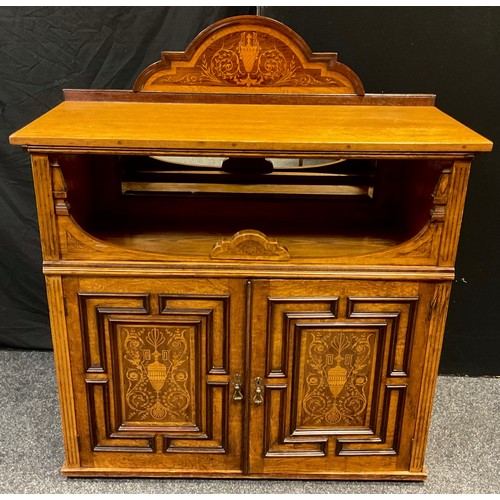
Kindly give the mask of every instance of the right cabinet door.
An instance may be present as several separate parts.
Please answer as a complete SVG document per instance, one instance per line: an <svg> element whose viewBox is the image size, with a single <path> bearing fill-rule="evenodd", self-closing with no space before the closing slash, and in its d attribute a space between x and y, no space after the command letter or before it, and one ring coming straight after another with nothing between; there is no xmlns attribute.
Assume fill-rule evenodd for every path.
<svg viewBox="0 0 500 500"><path fill-rule="evenodd" d="M448 289L436 284L412 281L310 280L257 280L253 282L251 328L250 473L278 476L347 476L422 473L423 464L412 461L412 448L417 437L419 448L425 445L430 410L421 390L423 382L432 385L427 391L432 393L438 365L426 367L431 359L437 359L444 320L434 324L433 318L437 297L444 305ZM415 436L417 431L426 435Z"/></svg>

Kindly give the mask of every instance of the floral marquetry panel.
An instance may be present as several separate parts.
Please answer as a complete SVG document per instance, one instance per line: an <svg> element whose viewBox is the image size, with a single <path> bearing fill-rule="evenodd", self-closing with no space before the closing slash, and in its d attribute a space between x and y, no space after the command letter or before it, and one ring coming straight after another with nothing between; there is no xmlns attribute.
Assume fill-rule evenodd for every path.
<svg viewBox="0 0 500 500"><path fill-rule="evenodd" d="M195 393L196 381L195 368L197 360L196 340L200 333L195 325L173 324L166 326L156 325L152 326L131 324L125 324L116 326L116 339L118 352L120 393L123 398L122 402L124 425L153 424L160 423L165 426L185 424L193 426L196 422L196 400Z"/></svg>
<svg viewBox="0 0 500 500"><path fill-rule="evenodd" d="M134 87L134 91L193 92L245 92L274 93L283 92L302 93L355 94L364 95L362 83L352 70L337 61L337 53L312 53L304 41L294 32L275 20L254 16L241 16L224 20L215 24L200 34L184 52L162 52L162 60L146 69L138 78Z"/></svg>
<svg viewBox="0 0 500 500"><path fill-rule="evenodd" d="M376 359L380 342L380 336L385 330L384 325L371 325L364 327L348 325L326 325L301 326L297 329L298 343L299 373L297 379L297 401L301 402L296 415L297 429L323 429L329 432L347 427L364 428L369 427L375 375Z"/></svg>

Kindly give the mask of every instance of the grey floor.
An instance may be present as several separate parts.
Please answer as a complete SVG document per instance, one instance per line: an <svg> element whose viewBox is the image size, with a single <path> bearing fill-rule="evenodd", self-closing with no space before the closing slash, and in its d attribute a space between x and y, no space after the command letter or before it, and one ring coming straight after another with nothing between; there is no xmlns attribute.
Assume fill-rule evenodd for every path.
<svg viewBox="0 0 500 500"><path fill-rule="evenodd" d="M64 478L58 473L63 460L63 451L52 352L8 351L0 351L0 493L81 493L90 494L101 493L240 494L256 493L265 494L386 493L500 493L500 378L476 378L443 376L439 377L426 461L429 472L429 479L423 483L318 481L151 479L122 479Z"/></svg>

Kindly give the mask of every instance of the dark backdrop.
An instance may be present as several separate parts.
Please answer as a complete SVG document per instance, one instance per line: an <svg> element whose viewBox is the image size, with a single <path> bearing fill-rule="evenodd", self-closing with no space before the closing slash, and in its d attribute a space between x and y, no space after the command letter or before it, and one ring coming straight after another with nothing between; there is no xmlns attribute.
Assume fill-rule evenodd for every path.
<svg viewBox="0 0 500 500"><path fill-rule="evenodd" d="M314 51L338 51L340 60L355 70L369 93L436 93L437 106L496 143L496 151L476 157L471 176L457 263L457 277L453 289L440 372L476 375L500 375L500 337L494 315L498 298L500 271L500 204L497 199L500 186L499 152L500 148L500 8L490 7L261 7L261 14L282 21L300 34ZM51 346L32 183L28 155L19 148L8 145L8 135L60 102L63 88L130 88L140 70L159 59L161 50L182 50L201 29L224 17L257 12L255 7L64 7L36 8L2 7L0 13L0 236L0 346L47 349Z"/></svg>

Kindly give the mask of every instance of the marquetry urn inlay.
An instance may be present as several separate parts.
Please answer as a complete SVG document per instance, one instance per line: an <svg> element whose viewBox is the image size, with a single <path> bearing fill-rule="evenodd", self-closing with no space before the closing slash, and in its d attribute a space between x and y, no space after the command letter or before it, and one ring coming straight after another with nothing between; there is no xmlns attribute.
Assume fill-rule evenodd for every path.
<svg viewBox="0 0 500 500"><path fill-rule="evenodd" d="M375 334L367 331L310 330L304 332L304 369L300 382L303 397L301 407L301 426L341 427L346 426L361 426L365 424L367 408L375 354Z"/></svg>
<svg viewBox="0 0 500 500"><path fill-rule="evenodd" d="M240 16L217 23L200 34L184 52L162 52L162 60L152 65L140 74L134 86L135 91L145 91L192 92L194 87L209 92L240 92L244 89L256 89L264 93L277 93L283 90L301 93L312 91L318 91L328 94L364 94L363 85L355 73L348 67L338 62L336 53L317 54L312 52L305 42L294 32L280 23L268 18L257 18L253 16Z"/></svg>
<svg viewBox="0 0 500 500"><path fill-rule="evenodd" d="M126 420L149 422L190 422L194 420L193 383L190 362L193 348L190 328L162 327L140 327L118 326L118 333L122 344L121 359L121 377L124 384L125 414Z"/></svg>

